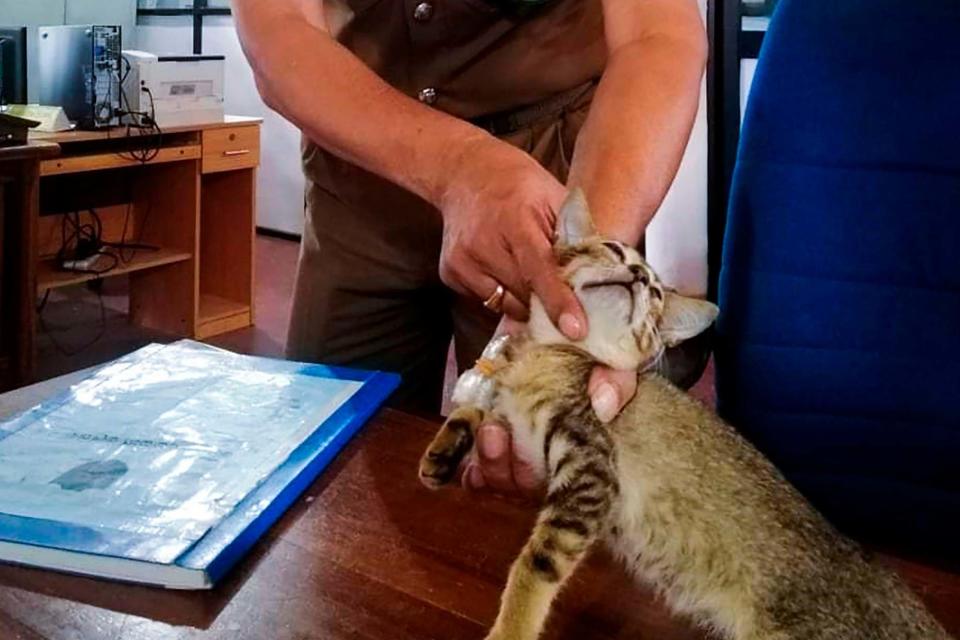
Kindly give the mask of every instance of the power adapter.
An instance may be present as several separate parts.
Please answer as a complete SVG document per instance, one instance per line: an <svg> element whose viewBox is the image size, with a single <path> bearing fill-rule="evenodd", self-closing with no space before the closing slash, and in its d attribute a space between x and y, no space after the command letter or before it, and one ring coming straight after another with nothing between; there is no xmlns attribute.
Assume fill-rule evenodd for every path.
<svg viewBox="0 0 960 640"><path fill-rule="evenodd" d="M102 244L98 239L90 237L83 237L78 239L74 248L69 252L71 256L63 255L60 264L61 268L65 270L76 271L81 271L90 270L97 261L101 255Z"/></svg>

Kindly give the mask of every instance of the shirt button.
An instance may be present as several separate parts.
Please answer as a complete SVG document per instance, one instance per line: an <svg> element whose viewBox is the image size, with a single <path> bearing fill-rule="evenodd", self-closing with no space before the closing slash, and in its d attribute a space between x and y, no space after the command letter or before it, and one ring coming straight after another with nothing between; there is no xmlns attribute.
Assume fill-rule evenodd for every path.
<svg viewBox="0 0 960 640"><path fill-rule="evenodd" d="M419 22L425 22L430 20L434 11L434 5L430 2L424 1L418 3L415 7L413 13L413 18Z"/></svg>
<svg viewBox="0 0 960 640"><path fill-rule="evenodd" d="M438 93L436 89L432 87L428 87L419 91L418 95L418 99L423 103L428 105L432 105L437 102L438 97Z"/></svg>

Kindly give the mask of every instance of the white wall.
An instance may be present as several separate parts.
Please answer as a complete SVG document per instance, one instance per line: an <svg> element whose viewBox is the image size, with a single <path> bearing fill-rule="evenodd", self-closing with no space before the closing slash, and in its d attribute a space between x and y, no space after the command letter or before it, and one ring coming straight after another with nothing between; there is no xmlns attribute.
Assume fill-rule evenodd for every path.
<svg viewBox="0 0 960 640"><path fill-rule="evenodd" d="M746 107L753 81L757 66L758 59L742 59L740 62L740 88L741 124L746 111Z"/></svg>
<svg viewBox="0 0 960 640"><path fill-rule="evenodd" d="M136 21L136 0L66 0L65 9L64 24L83 24L120 25L122 36L133 35ZM36 0L30 0L22 4L30 4Z"/></svg>
<svg viewBox="0 0 960 640"><path fill-rule="evenodd" d="M4 26L26 26L30 25L41 26L56 24L62 24L65 12L65 0L0 0L0 23Z"/></svg>
<svg viewBox="0 0 960 640"><path fill-rule="evenodd" d="M304 181L300 164L300 133L296 128L264 104L257 93L252 72L243 55L232 21L229 17L208 18L204 20L203 43L203 54L220 54L226 56L225 86L225 109L229 114L262 117L264 121L261 136L261 163L258 175L258 226L298 234L302 232ZM173 53L187 54L192 52L192 26L188 18L150 18L148 22L138 26L136 34L136 48L160 54Z"/></svg>
<svg viewBox="0 0 960 640"><path fill-rule="evenodd" d="M707 204L708 164L707 141L706 84L704 79L701 92L699 109L691 136L677 176L662 206L647 229L646 240L647 259L666 283L682 292L692 295L703 295L707 293L708 279L707 250L708 237L707 228ZM706 15L706 0L700 0L702 16Z"/></svg>

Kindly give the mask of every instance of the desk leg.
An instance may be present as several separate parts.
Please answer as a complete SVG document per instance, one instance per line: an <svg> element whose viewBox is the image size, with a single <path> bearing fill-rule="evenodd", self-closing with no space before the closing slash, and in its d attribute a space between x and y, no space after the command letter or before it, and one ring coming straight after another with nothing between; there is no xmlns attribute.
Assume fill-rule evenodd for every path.
<svg viewBox="0 0 960 640"><path fill-rule="evenodd" d="M14 385L21 386L33 381L35 376L36 287L37 231L39 212L39 161L22 162L19 167L19 179L12 198L13 210L7 213L14 217L9 228L13 241L8 243L8 247L17 255L13 256L14 272L20 275L11 284L11 298L15 307L16 320L15 341L13 347Z"/></svg>
<svg viewBox="0 0 960 640"><path fill-rule="evenodd" d="M5 281L5 263L8 252L5 242L5 201L4 186L7 181L5 176L0 175L0 392L10 387L11 374L10 370L11 364L10 355L12 344L12 334L11 327L6 318L5 312L10 305L5 296L7 292Z"/></svg>

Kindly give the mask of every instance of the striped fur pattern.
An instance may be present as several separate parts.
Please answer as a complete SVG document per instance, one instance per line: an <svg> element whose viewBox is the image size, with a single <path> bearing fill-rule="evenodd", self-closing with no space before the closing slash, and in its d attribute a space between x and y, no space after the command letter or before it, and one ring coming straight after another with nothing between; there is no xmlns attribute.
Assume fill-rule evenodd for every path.
<svg viewBox="0 0 960 640"><path fill-rule="evenodd" d="M492 372L497 393L471 404L469 389L458 389L462 403L443 426L420 462L420 480L433 489L449 482L472 445L476 429L489 419L511 426L515 449L540 468L547 481L547 495L529 540L512 567L489 640L535 640L541 634L556 594L593 544L602 540L637 578L656 587L672 610L731 640L949 640L949 636L894 574L869 560L862 550L827 523L759 452L709 410L654 373L641 373L635 398L610 425L600 424L589 405L587 386L591 370L599 362L637 367L656 359L664 349L705 329L715 319L715 307L668 291L634 249L595 237L582 196L573 196L561 213L556 254L566 277L583 304L590 323L590 336L573 345L556 331L534 302L526 334L513 340Z"/></svg>

